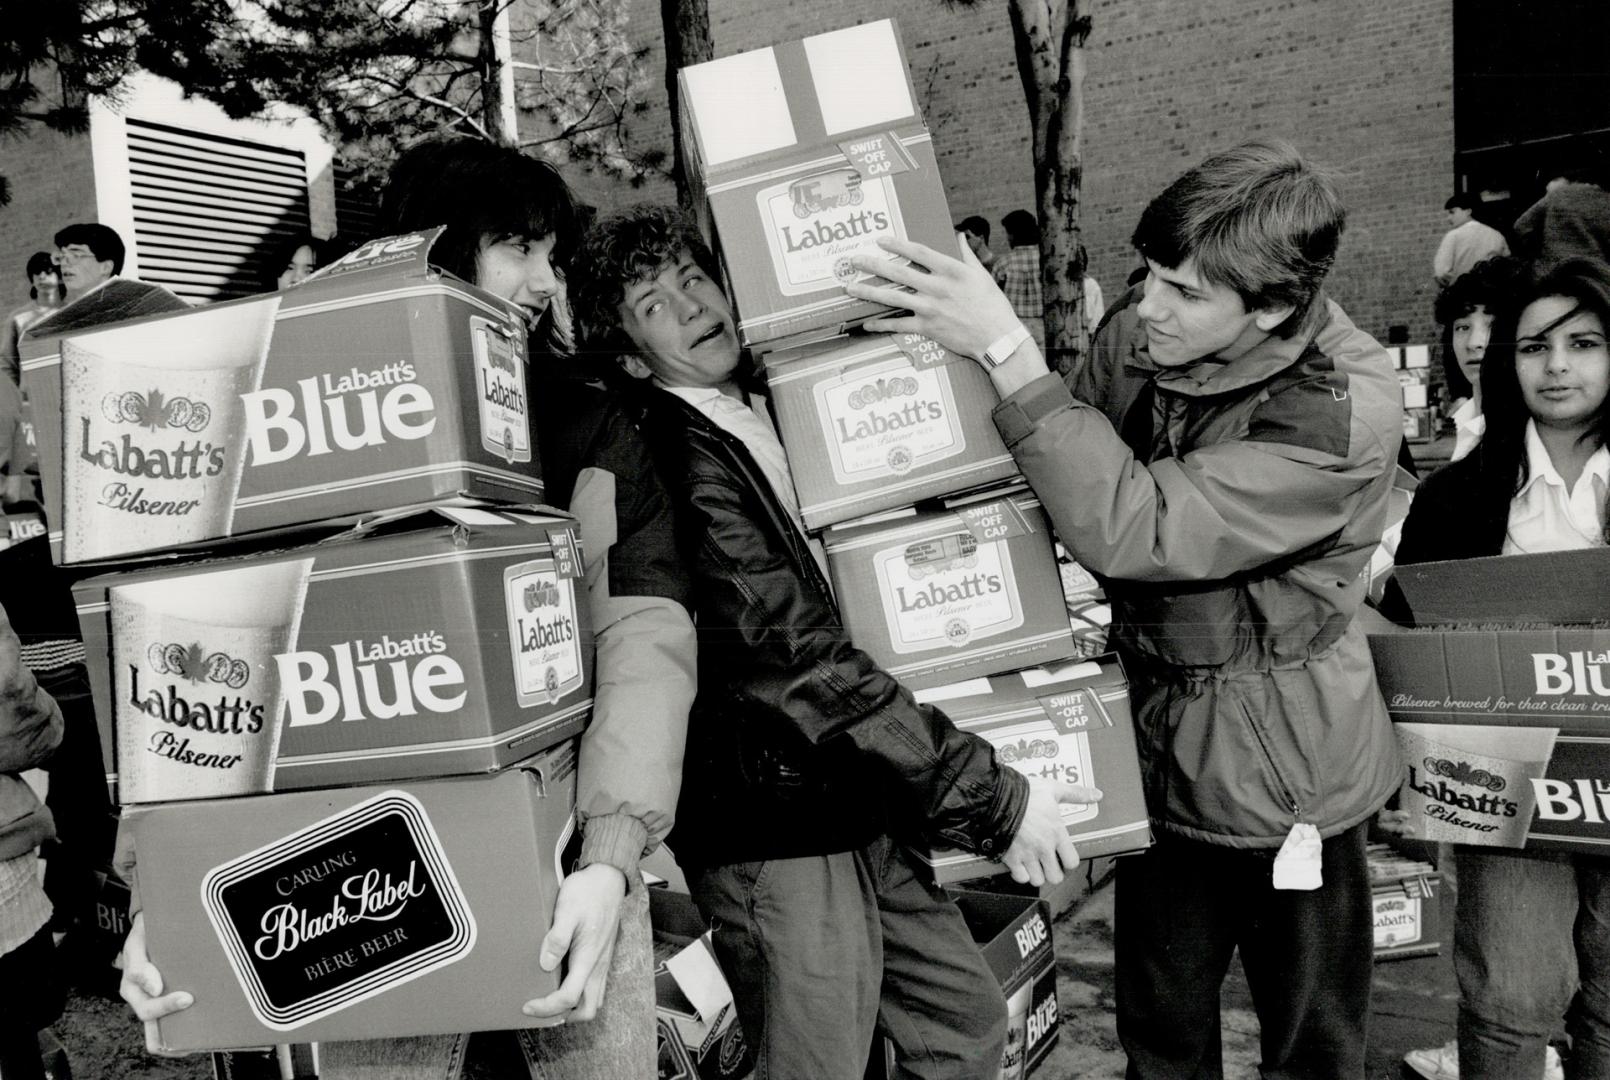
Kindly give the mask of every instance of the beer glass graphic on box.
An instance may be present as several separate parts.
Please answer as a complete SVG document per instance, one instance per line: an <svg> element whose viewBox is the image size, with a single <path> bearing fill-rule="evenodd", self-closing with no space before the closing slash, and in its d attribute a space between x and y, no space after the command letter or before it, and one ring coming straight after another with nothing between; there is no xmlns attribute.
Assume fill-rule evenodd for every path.
<svg viewBox="0 0 1610 1080"><path fill-rule="evenodd" d="M120 789L125 804L272 792L282 725L283 692L274 656L295 649L313 558L304 558L111 587L110 592L114 704Z"/></svg>
<svg viewBox="0 0 1610 1080"><path fill-rule="evenodd" d="M63 523L65 560L75 562L170 547L230 534L246 446L242 395L257 389L281 297L199 310L176 317L75 335L62 342L64 492Z"/></svg>

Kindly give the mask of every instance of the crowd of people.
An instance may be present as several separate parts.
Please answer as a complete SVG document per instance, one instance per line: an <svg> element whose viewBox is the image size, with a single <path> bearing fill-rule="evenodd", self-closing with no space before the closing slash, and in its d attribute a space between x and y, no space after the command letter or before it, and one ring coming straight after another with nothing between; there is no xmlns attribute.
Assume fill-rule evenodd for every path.
<svg viewBox="0 0 1610 1080"><path fill-rule="evenodd" d="M1022 776L850 644L818 546L803 527L787 461L712 252L682 211L644 204L585 219L557 170L516 151L469 140L434 140L405 151L393 170L379 212L386 233L445 226L431 256L444 269L524 309L530 330L533 416L549 498L580 519L597 653L596 707L579 752L580 858L565 879L539 962L565 974L558 990L523 1007L551 1024L500 1037L534 1078L654 1076L653 960L639 859L668 841L709 924L761 1077L860 1078L877 1034L888 1037L904 1075L936 1079L990 1073L1006 1039L1006 1003L953 902L916 868L902 841L939 842L998 859L1018 883L1055 884L1079 862L1058 807L1100 800L1100 791ZM1106 311L1087 293L1085 319L1100 328L1074 371L1049 369L1039 315L1038 223L1023 210L1004 217L1011 252L992 253L988 221L964 219L954 254L894 239L883 246L916 267L856 256L858 268L882 276L845 289L894 310L867 330L920 333L985 367L997 391L996 426L1071 555L1105 581L1113 609L1111 641L1129 677L1154 846L1118 862L1116 894L1117 1027L1134 1079L1220 1076L1219 988L1239 951L1258 1014L1265 1078L1362 1078L1373 960L1367 832L1410 828L1386 807L1405 775L1359 619L1402 445L1400 385L1386 353L1325 291L1347 218L1333 181L1286 144L1271 140L1212 154L1148 203L1131 238L1146 270ZM1553 190L1486 259L1462 260L1489 238L1460 236L1436 261L1459 459L1424 482L1403 531L1399 563L1605 545L1610 455L1610 276L1604 191ZM1574 1077L1610 1076L1610 897L1602 858L1459 849L1455 954L1461 995L1457 1044L1409 1056L1424 1077L1521 1078L1560 1068L1548 1037L1567 1018ZM16 775L49 757L64 725L10 636L0 636L1 700L0 765L0 962L8 986L36 984L52 943L51 900L27 885L51 820ZM91 224L57 234L58 259L28 264L33 304L7 322L12 339L168 307L171 293L120 278L122 245ZM322 1066L331 1079L452 1076L495 1041L449 1035L325 1045ZM164 985L136 910L123 957L123 996L146 1025L195 1003ZM0 1033L0 1076L29 1076L24 1033L52 1019L44 994ZM273 259L272 285L293 288L330 250L302 237ZM119 857L138 897L136 852Z"/></svg>

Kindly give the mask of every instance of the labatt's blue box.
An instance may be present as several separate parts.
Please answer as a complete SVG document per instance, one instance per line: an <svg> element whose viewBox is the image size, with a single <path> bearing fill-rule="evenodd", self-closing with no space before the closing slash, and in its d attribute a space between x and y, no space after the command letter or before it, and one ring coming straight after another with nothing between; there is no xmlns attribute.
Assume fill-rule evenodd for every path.
<svg viewBox="0 0 1610 1080"><path fill-rule="evenodd" d="M35 432L53 556L67 563L96 562L215 543L224 539L468 497L506 503L540 503L543 494L528 403L524 314L517 306L435 269L428 257L439 228L368 242L302 284L280 292L23 342L23 376Z"/></svg>
<svg viewBox="0 0 1610 1080"><path fill-rule="evenodd" d="M1610 550L1594 549L1399 566L1395 573L1421 629L1371 634L1370 642L1381 689L1404 751L1407 773L1399 799L1424 839L1514 848L1551 848L1602 854L1610 851L1610 622Z"/></svg>
<svg viewBox="0 0 1610 1080"><path fill-rule="evenodd" d="M813 531L839 522L1011 479L1018 471L990 416L999 399L987 375L978 364L916 334L867 334L767 354L764 364L780 435L786 449L805 527Z"/></svg>
<svg viewBox="0 0 1610 1080"><path fill-rule="evenodd" d="M832 336L888 309L844 295L842 284L861 276L848 265L857 252L890 259L876 244L880 237L905 237L944 252L954 252L956 242L930 135L923 123L894 21L881 20L690 66L679 71L682 133L689 153L690 175L725 267L737 308L738 329L743 345L764 350L787 338Z"/></svg>

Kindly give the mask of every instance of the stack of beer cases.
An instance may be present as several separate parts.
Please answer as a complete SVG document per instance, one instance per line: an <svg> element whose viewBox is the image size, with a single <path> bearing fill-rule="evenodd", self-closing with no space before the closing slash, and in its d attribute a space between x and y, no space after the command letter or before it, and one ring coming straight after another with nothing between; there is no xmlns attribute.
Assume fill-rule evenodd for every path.
<svg viewBox="0 0 1610 1080"><path fill-rule="evenodd" d="M1436 435L1436 412L1430 400L1430 347L1425 345L1390 346L1387 351L1394 361L1402 393L1404 416L1404 437L1413 442L1426 442Z"/></svg>
<svg viewBox="0 0 1610 1080"><path fill-rule="evenodd" d="M843 283L858 276L847 260L857 253L888 257L875 243L879 236L906 237L948 254L957 244L928 132L922 121L894 22L885 19L691 67L681 72L681 123L706 232L715 239L735 303L740 339L762 363L806 530L820 536L846 627L856 644L914 691L942 700L948 716L997 744L1001 758L1022 770L1101 786L1107 797L1097 808L1068 808L1069 826L1088 854L1132 850L1149 843L1123 674L1114 661L1067 665L1104 637L1102 604L1093 592L1081 600L1085 633L1075 641L1048 519L1025 487L990 415L999 398L981 366L919 336L854 333L856 325L887 310L844 294ZM955 852L922 852L942 881L999 873L1001 864Z"/></svg>
<svg viewBox="0 0 1610 1080"><path fill-rule="evenodd" d="M1442 927L1439 872L1429 863L1404 856L1386 844L1371 843L1366 850L1372 891L1375 960L1380 961L1438 954Z"/></svg>
<svg viewBox="0 0 1610 1080"><path fill-rule="evenodd" d="M134 852L149 951L170 989L193 993L196 1005L159 1022L161 1046L181 1051L532 1026L519 1006L558 985L536 962L573 832L575 739L591 712L592 654L576 521L544 508L527 400L523 314L510 304L430 268L432 231L370 243L294 290L35 341L25 358L55 556L88 575L76 590L97 711Z"/></svg>

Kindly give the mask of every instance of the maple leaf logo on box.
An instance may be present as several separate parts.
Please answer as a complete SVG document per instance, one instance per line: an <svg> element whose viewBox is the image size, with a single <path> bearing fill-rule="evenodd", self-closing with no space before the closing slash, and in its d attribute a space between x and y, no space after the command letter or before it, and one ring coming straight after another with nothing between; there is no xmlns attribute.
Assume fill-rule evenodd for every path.
<svg viewBox="0 0 1610 1080"><path fill-rule="evenodd" d="M199 641L188 644L154 642L148 647L147 661L158 674L175 674L194 683L210 682L222 684L232 689L242 689L250 679L251 669L246 662L222 652L206 653Z"/></svg>
<svg viewBox="0 0 1610 1080"><path fill-rule="evenodd" d="M102 400L102 412L112 423L130 423L145 427L152 432L160 428L178 428L197 434L211 422L212 410L206 403L183 397L166 398L160 389L153 388L144 394L134 391L108 393Z"/></svg>
<svg viewBox="0 0 1610 1080"><path fill-rule="evenodd" d="M1428 773L1495 792L1502 791L1508 784L1503 777L1476 767L1463 760L1457 761L1428 757L1423 762Z"/></svg>

